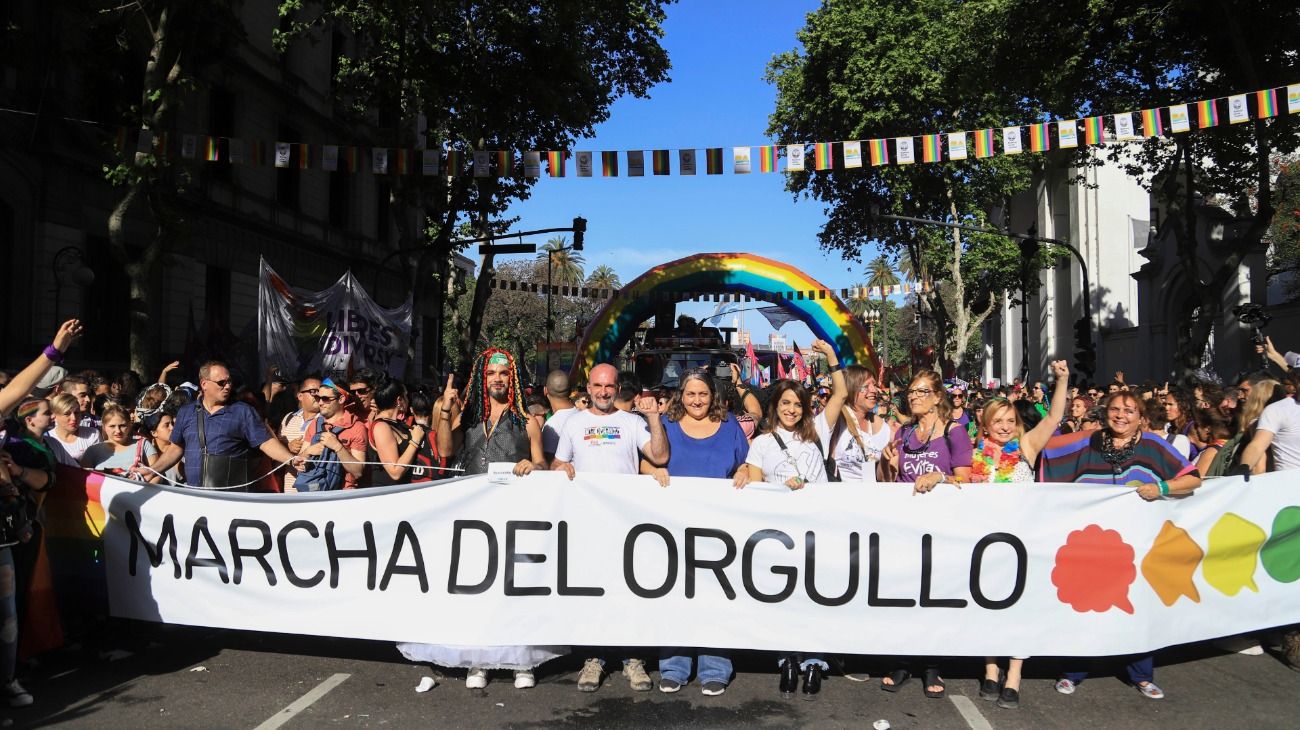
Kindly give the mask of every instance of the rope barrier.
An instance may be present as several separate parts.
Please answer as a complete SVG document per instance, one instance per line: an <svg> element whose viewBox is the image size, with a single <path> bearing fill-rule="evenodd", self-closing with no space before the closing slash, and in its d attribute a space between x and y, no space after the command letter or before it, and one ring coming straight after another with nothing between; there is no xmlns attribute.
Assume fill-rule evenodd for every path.
<svg viewBox="0 0 1300 730"><path fill-rule="evenodd" d="M292 459L280 463L267 472L243 484L220 487L202 488L176 481L147 465L141 465L139 470L151 472L172 486L181 488L198 489L205 491L234 491L244 489L258 483L263 479L274 474L292 463ZM406 468L414 468L435 469L445 472L464 472L464 468L427 466L389 462L380 462L361 461L352 463L364 465L395 466ZM97 471L92 469L85 469L89 471Z"/></svg>

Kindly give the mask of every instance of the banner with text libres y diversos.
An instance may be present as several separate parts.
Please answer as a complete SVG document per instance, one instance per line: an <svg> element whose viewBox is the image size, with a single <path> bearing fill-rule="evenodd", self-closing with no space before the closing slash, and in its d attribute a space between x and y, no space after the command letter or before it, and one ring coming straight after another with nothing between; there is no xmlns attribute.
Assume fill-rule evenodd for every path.
<svg viewBox="0 0 1300 730"><path fill-rule="evenodd" d="M760 483L736 491L728 481L678 478L665 488L642 476L580 475L572 482L559 473L545 472L522 478L474 477L422 485L318 494L260 495L195 492L104 478L99 497L108 518L104 536L112 614L171 623L315 635L467 645L687 646L904 655L1123 655L1300 621L1300 487L1285 474L1211 481L1189 498L1145 502L1130 488L1067 484L945 486L916 497L908 485L813 484L798 492Z"/></svg>

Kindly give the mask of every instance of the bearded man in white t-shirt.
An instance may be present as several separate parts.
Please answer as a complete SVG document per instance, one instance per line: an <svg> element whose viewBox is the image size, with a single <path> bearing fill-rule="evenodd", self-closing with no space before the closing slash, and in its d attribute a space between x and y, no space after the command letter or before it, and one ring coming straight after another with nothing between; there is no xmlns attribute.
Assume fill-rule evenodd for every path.
<svg viewBox="0 0 1300 730"><path fill-rule="evenodd" d="M609 364L599 364L590 370L587 387L592 406L587 410L575 412L563 424L551 469L563 471L573 480L576 472L638 474L641 455L656 465L666 464L669 456L668 441L661 421L658 401L653 397L638 398L637 408L645 417L618 409L614 402L619 390L618 370ZM625 658L623 662L625 674L633 691L649 691L654 687L641 658ZM603 677L604 659L588 657L578 679L578 690L593 693L599 688Z"/></svg>
<svg viewBox="0 0 1300 730"><path fill-rule="evenodd" d="M640 455L655 464L666 464L669 454L668 441L659 416L661 412L657 400L651 396L637 399L637 411L646 417L616 409L615 402L618 391L618 372L611 364L599 364L590 371L587 388L592 404L589 409L574 414L564 423L556 449L552 469L566 472L572 480L576 472L639 474Z"/></svg>

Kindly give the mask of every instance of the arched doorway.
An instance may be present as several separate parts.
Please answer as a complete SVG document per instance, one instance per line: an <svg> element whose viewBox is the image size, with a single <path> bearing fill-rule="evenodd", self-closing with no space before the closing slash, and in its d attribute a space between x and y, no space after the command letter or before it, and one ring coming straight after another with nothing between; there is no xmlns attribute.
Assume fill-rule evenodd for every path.
<svg viewBox="0 0 1300 730"><path fill-rule="evenodd" d="M582 376L592 364L612 361L627 343L640 324L655 315L656 305L669 298L685 294L724 293L743 295L759 301L770 301L787 310L808 326L814 336L833 344L843 364L864 364L876 369L876 360L866 329L835 293L798 269L774 260L748 253L706 253L691 256L657 266L623 287L602 309L588 326L574 361L572 374Z"/></svg>

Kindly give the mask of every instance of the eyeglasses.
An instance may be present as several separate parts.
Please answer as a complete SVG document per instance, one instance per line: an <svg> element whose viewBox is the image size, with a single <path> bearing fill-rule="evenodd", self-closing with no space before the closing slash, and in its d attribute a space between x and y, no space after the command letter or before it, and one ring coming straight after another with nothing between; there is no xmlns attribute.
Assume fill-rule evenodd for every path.
<svg viewBox="0 0 1300 730"><path fill-rule="evenodd" d="M907 395L924 397L932 395L936 392L932 389L926 388L913 388L906 391Z"/></svg>
<svg viewBox="0 0 1300 730"><path fill-rule="evenodd" d="M358 388L353 388L352 391L355 395L359 396L363 396L367 395L371 392L369 388L363 387Z"/></svg>
<svg viewBox="0 0 1300 730"><path fill-rule="evenodd" d="M319 390L318 388L312 388L308 389L300 390L300 394L301 393L313 396L317 394Z"/></svg>
<svg viewBox="0 0 1300 730"><path fill-rule="evenodd" d="M209 383L210 382L214 384L219 388L223 388L228 387L231 383L233 379L227 378L228 379L217 380L213 380L209 379Z"/></svg>
<svg viewBox="0 0 1300 730"><path fill-rule="evenodd" d="M338 400L338 396L324 396L315 394L312 396L315 401L326 403L332 403Z"/></svg>

